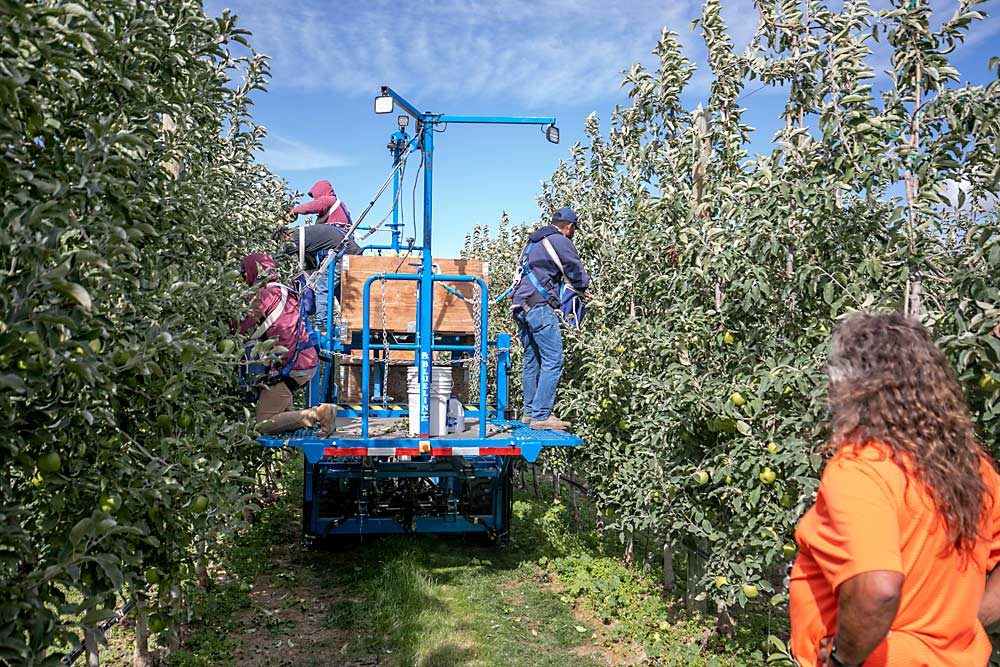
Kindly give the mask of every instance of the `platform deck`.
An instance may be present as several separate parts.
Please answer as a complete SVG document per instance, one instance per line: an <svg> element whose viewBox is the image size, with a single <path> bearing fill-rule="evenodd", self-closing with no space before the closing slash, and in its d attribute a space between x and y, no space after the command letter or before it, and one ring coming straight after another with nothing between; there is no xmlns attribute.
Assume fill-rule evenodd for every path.
<svg viewBox="0 0 1000 667"><path fill-rule="evenodd" d="M398 417L369 418L369 439L360 438L361 418L337 418L337 430L328 437L320 437L315 429L304 429L258 438L258 443L268 447L301 447L309 463L316 463L325 458L377 456L399 457L440 456L522 456L529 462L535 462L542 447L553 446L579 446L583 442L578 436L561 431L537 431L519 421L489 419L487 425L487 438L478 438L478 419L466 419L466 432L422 439L411 435L403 430Z"/></svg>

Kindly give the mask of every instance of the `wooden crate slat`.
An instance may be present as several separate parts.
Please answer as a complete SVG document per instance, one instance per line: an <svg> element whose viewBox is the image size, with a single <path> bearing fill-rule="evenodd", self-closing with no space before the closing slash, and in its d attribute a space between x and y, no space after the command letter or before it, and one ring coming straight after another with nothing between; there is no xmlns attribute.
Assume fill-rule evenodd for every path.
<svg viewBox="0 0 1000 667"><path fill-rule="evenodd" d="M352 330L357 331L362 327L363 304L362 300L364 283L369 277L382 273L418 273L421 259L377 256L349 256L344 258L342 272L341 301L342 314ZM450 293L440 284L436 284L434 290L433 327L436 333L465 334L473 332L474 320L472 304L462 300ZM417 281L387 281L385 285L386 303L386 331L405 332L409 323L416 321ZM489 265L479 260L433 259L438 269L437 273L453 275L472 275L487 278ZM382 331L382 287L377 281L371 286L370 311L370 325L373 331ZM473 286L468 283L449 283L451 287L471 300L473 296Z"/></svg>

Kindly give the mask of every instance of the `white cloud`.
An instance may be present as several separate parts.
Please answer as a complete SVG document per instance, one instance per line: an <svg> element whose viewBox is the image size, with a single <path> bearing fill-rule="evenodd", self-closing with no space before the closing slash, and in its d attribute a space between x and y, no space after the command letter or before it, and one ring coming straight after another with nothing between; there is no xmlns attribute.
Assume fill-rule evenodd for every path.
<svg viewBox="0 0 1000 667"><path fill-rule="evenodd" d="M388 83L404 94L419 95L418 99L443 98L516 99L520 104L587 103L607 97L619 89L622 71L635 61L647 61L663 26L680 33L683 42L695 45L701 39L689 31L690 20L700 14L700 0L635 0L615 4L604 0L508 0L504 2L471 2L467 0L428 0L422 3L370 0L364 3L300 2L234 0L234 12L241 16L241 24L254 32L252 42L257 50L272 56L272 87L374 96L380 84ZM221 10L222 2L209 0L208 12Z"/></svg>
<svg viewBox="0 0 1000 667"><path fill-rule="evenodd" d="M276 135L271 135L265 139L264 148L260 154L260 160L272 169L278 171L294 171L348 166L350 163L346 158L306 143Z"/></svg>

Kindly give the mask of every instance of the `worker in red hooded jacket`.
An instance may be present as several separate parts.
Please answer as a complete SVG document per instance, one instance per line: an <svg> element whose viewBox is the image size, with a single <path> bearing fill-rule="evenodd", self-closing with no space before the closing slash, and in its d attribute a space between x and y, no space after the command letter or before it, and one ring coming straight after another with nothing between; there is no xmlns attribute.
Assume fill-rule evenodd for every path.
<svg viewBox="0 0 1000 667"><path fill-rule="evenodd" d="M252 305L250 314L238 324L240 333L251 333L251 339L264 340L275 338L278 345L289 349L275 364L274 371L283 368L294 358L291 370L287 375L268 373L273 382L264 386L256 405L257 428L261 433L268 434L319 426L321 436L332 432L334 405L326 404L301 410L293 410L293 393L310 381L317 371L318 357L315 347L299 345L309 343L309 333L300 321L299 304L295 293L279 282L273 258L264 254L251 254L242 259L241 275L249 286L260 285Z"/></svg>
<svg viewBox="0 0 1000 667"><path fill-rule="evenodd" d="M322 179L313 184L308 193L313 200L293 207L286 216L289 221L293 220L299 215L305 215L316 214L316 224L332 224L346 231L352 223L350 214L345 204L336 194L329 180Z"/></svg>

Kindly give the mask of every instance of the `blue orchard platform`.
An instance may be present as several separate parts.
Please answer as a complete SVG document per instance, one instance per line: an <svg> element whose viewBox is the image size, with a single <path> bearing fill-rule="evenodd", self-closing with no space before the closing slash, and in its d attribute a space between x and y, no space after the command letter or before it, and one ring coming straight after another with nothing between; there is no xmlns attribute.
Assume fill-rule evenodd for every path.
<svg viewBox="0 0 1000 667"><path fill-rule="evenodd" d="M520 421L487 419L487 436L483 439L477 437L478 420L467 420L467 426L472 425L467 432L423 439L399 433L395 428L397 420L390 417L370 419L370 431L383 431L382 435L362 439L356 435L360 419L346 421L338 417L338 431L328 436L320 436L315 429L303 429L276 435L259 437L257 442L267 447L292 447L302 449L308 463L315 464L326 458L377 456L381 457L458 456L468 457L485 456L520 456L529 462L534 462L543 447L582 445L580 437L565 432L534 430Z"/></svg>

